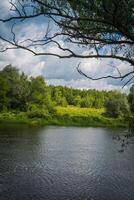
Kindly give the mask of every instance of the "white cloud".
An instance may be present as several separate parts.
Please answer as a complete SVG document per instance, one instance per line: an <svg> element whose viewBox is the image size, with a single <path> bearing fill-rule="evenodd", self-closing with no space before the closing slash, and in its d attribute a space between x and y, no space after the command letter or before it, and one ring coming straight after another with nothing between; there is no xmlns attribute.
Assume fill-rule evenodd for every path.
<svg viewBox="0 0 134 200"><path fill-rule="evenodd" d="M0 4L0 18L1 18L5 17L9 15L9 10L11 6L11 5L8 0L3 0L5 1L1 1Z"/></svg>
<svg viewBox="0 0 134 200"><path fill-rule="evenodd" d="M105 80L96 81L92 81L88 79L80 78L82 79L72 80L74 79L70 80L67 81L63 79L53 79L47 80L48 85L49 84L56 85L61 85L75 88L84 89L90 89L105 90L115 90L117 89L123 92L124 91L124 92L128 91L129 88L127 87L126 86L124 90L123 90L121 86L111 85L113 84L107 84L107 81Z"/></svg>
<svg viewBox="0 0 134 200"><path fill-rule="evenodd" d="M92 77L97 78L102 76L109 75L110 72L111 74L111 69L109 65L109 61L111 60L105 60L97 59L91 58L93 59L87 59L84 61L82 61L81 66L82 67L80 67L83 72L88 75Z"/></svg>
<svg viewBox="0 0 134 200"><path fill-rule="evenodd" d="M17 67L22 71L23 71L30 76L30 75L35 76L42 75L42 71L45 64L45 61L42 61L41 62L40 57L35 57L30 53L26 52L28 51L18 50L11 50L1 54L0 55L0 68L2 69L5 65L12 64L12 65Z"/></svg>

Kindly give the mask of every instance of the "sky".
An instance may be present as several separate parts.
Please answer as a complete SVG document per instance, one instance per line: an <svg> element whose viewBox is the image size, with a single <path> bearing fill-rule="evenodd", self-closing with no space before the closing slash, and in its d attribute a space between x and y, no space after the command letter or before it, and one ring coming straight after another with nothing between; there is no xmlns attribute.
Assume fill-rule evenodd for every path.
<svg viewBox="0 0 134 200"><path fill-rule="evenodd" d="M89 89L108 90L117 89L123 92L129 92L130 85L125 86L123 90L122 87L124 83L118 80L106 79L96 81L92 81L84 77L78 73L76 68L80 62L81 69L87 74L93 77L98 77L110 74L113 75L118 75L117 67L122 71L120 72L125 73L132 69L128 64L118 61L114 61L111 59L102 60L98 59L78 59L74 58L68 59L60 59L56 57L50 56L35 56L27 51L18 49L20 50L9 50L3 53L0 53L0 69L9 64L18 67L22 71L23 71L29 76L36 76L40 75L44 76L47 83L55 85L65 85L69 87L84 89ZM17 34L19 39L22 40L26 38L26 36L33 39L35 38L39 38L43 35L46 30L47 26L43 18L36 20L32 20L24 23L23 26L17 25L15 30ZM4 18L8 15L10 6L7 0L5 0L0 3L0 18ZM8 38L10 34L10 24L6 24L0 23L1 28L0 33ZM46 46L44 50L43 47L40 47L42 51L61 53L59 49L54 45ZM76 46L68 46L72 44L66 44L64 40L59 40L60 44L65 47L70 47L74 50L78 50ZM81 54L84 54L88 49L81 49Z"/></svg>

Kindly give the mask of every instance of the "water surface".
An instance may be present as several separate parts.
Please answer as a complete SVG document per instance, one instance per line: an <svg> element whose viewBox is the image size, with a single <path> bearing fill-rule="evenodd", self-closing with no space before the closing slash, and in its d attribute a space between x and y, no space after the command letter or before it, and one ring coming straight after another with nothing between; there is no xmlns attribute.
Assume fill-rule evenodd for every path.
<svg viewBox="0 0 134 200"><path fill-rule="evenodd" d="M122 130L114 130L103 128L87 128L65 127L60 127L52 126L43 128L20 126L1 126L0 129L0 200L134 200L134 144L129 144L123 153L119 153L120 146L119 142L112 140L113 134L118 134Z"/></svg>

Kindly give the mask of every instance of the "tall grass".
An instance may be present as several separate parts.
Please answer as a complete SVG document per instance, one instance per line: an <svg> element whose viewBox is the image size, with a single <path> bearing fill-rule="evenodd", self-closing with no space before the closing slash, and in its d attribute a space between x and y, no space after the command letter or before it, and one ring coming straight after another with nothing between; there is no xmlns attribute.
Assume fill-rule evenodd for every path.
<svg viewBox="0 0 134 200"><path fill-rule="evenodd" d="M110 118L105 116L105 109L103 108L99 109L91 108L82 108L71 106L67 106L69 107L56 107L57 113L57 115L60 121L62 121L62 123L69 124L69 122L72 124L76 125L85 126L91 126L112 127L126 127L127 125L127 123L125 123L125 119L123 118Z"/></svg>
<svg viewBox="0 0 134 200"><path fill-rule="evenodd" d="M66 107L56 107L57 113L61 115L69 114L71 116L88 116L86 117L91 116L98 116L104 113L105 113L105 109L103 108L99 109L91 108L81 108L73 106L70 106Z"/></svg>

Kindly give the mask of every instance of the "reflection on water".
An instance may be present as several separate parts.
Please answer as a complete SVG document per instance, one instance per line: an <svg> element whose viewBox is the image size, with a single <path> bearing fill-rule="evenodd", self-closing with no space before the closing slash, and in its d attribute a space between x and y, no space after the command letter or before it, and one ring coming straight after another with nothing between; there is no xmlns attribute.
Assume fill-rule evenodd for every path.
<svg viewBox="0 0 134 200"><path fill-rule="evenodd" d="M114 134L118 134L123 131L100 128L53 127L47 127L43 128L20 126L1 126L0 129L0 200L134 200L134 145L130 144L122 154L118 152L119 147L120 147L117 141L112 140Z"/></svg>

